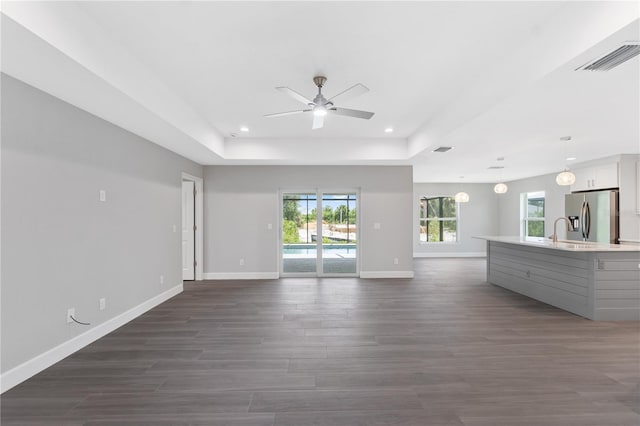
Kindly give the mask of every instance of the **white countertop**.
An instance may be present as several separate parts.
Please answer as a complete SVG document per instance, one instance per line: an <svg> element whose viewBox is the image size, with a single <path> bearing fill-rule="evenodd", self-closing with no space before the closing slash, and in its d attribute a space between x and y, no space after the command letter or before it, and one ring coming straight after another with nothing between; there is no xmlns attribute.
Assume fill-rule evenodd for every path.
<svg viewBox="0 0 640 426"><path fill-rule="evenodd" d="M560 240L555 244L550 239L540 240L529 240L516 236L475 236L474 238L498 242L514 244L542 248L578 252L640 252L640 246L585 242Z"/></svg>

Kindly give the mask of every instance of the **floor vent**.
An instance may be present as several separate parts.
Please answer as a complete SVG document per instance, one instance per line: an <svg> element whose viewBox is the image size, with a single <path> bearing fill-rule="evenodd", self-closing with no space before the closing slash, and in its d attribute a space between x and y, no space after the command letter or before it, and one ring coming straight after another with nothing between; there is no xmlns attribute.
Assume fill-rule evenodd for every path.
<svg viewBox="0 0 640 426"><path fill-rule="evenodd" d="M433 150L432 152L439 152L441 153L446 152L452 149L454 147L450 147L442 146L443 147L439 147Z"/></svg>
<svg viewBox="0 0 640 426"><path fill-rule="evenodd" d="M624 42L623 45L599 58L591 61L577 68L576 70L595 71L608 71L634 57L640 54L640 42L634 42Z"/></svg>

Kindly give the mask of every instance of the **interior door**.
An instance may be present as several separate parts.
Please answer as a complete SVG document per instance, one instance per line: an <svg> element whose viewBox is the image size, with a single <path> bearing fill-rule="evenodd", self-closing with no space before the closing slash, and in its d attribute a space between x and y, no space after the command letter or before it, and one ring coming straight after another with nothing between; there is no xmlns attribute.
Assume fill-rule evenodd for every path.
<svg viewBox="0 0 640 426"><path fill-rule="evenodd" d="M182 270L183 280L195 280L195 197L194 193L195 187L195 182L191 181L183 181L182 184Z"/></svg>

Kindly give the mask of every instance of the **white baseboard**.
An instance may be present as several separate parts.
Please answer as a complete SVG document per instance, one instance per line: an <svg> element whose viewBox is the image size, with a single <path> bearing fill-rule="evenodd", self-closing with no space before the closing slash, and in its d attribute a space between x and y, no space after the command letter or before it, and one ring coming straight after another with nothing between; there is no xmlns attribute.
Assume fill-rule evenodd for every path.
<svg viewBox="0 0 640 426"><path fill-rule="evenodd" d="M486 252L481 252L414 252L413 255L414 258L455 258L478 257L486 257Z"/></svg>
<svg viewBox="0 0 640 426"><path fill-rule="evenodd" d="M247 273L203 273L203 279L210 280L238 280L261 279L279 279L279 272L249 272Z"/></svg>
<svg viewBox="0 0 640 426"><path fill-rule="evenodd" d="M142 303L115 317L108 320L61 344L9 370L0 376L0 393L3 393L45 369L118 328L183 291L182 283Z"/></svg>
<svg viewBox="0 0 640 426"><path fill-rule="evenodd" d="M360 271L360 278L414 278L414 272L412 271Z"/></svg>

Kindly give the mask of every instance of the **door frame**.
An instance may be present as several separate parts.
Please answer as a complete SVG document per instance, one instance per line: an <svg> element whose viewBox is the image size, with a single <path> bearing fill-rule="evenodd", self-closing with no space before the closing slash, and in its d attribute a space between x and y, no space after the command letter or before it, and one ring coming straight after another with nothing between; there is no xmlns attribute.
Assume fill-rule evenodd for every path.
<svg viewBox="0 0 640 426"><path fill-rule="evenodd" d="M360 188L315 188L311 189L307 188L296 188L292 189L280 189L278 194L279 198L278 205L278 236L277 241L278 257L278 271L280 277L359 277L361 257L360 249L361 245L360 220L361 211ZM283 194L316 194L316 223L322 223L322 198L323 194L346 194L354 193L356 194L356 256L356 269L355 273L323 273L322 241L321 234L319 239L316 240L316 272L301 272L299 273L283 271L283 244L282 240L283 224Z"/></svg>
<svg viewBox="0 0 640 426"><path fill-rule="evenodd" d="M194 213L195 211L195 223L196 227L195 236L195 258L196 262L195 275L195 280L203 280L203 243L204 229L203 225L204 209L204 204L203 199L204 195L203 190L203 178L182 172L181 177L181 181L194 181L196 192ZM181 202L181 211L182 209L182 201Z"/></svg>

